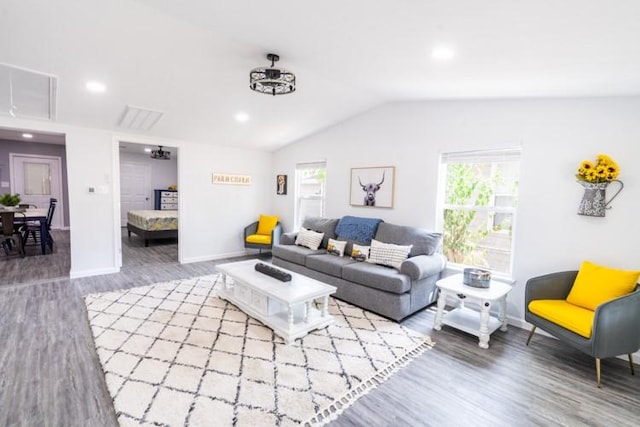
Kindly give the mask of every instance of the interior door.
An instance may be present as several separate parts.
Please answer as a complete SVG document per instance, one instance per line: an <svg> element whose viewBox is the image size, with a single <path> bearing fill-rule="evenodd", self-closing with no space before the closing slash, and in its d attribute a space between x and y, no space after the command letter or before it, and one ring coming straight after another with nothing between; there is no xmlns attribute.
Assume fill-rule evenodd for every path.
<svg viewBox="0 0 640 427"><path fill-rule="evenodd" d="M51 198L57 198L57 203L52 220L51 227L55 229L63 228L63 205L61 171L61 157L41 156L11 153L11 167L10 171L11 181L11 192L21 194L21 204L32 204L42 208L48 208Z"/></svg>
<svg viewBox="0 0 640 427"><path fill-rule="evenodd" d="M149 164L124 161L120 164L121 213L121 225L125 226L127 222L127 212L131 210L145 210L152 209L151 192L151 170Z"/></svg>

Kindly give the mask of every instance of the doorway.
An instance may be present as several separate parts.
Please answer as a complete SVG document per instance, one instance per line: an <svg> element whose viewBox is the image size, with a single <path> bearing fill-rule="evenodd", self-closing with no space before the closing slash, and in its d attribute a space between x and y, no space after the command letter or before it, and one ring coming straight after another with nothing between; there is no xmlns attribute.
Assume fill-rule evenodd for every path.
<svg viewBox="0 0 640 427"><path fill-rule="evenodd" d="M120 241L121 265L123 269L165 264L174 264L179 262L177 233L178 191L173 191L178 183L177 159L178 155L177 148L169 147L164 151L170 151L169 158L153 156L153 150L157 150L158 146L143 143L127 141L118 141L119 161L118 175L120 184L119 193ZM175 203L165 202L168 195L175 197ZM168 219L173 215L175 222Z"/></svg>
<svg viewBox="0 0 640 427"><path fill-rule="evenodd" d="M11 192L20 194L22 203L34 205L40 207L48 207L51 198L57 199L57 207L51 222L51 228L60 229L64 227L64 205L62 183L62 161L60 157L14 153L10 153L10 172Z"/></svg>

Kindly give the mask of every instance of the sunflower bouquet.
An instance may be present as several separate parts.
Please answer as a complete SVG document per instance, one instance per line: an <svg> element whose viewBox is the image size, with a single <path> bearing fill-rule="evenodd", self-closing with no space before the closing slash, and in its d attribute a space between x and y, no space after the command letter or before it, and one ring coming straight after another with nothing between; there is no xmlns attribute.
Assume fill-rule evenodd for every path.
<svg viewBox="0 0 640 427"><path fill-rule="evenodd" d="M619 168L616 162L608 156L604 154L599 154L595 163L588 160L582 161L578 169L578 172L575 177L580 181L592 183L609 183L616 179L619 174Z"/></svg>

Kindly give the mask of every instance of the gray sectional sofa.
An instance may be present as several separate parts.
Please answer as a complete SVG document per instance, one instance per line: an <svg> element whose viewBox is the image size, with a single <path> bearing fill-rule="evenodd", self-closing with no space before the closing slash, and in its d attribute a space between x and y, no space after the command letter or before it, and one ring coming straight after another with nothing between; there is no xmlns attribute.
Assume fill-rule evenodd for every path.
<svg viewBox="0 0 640 427"><path fill-rule="evenodd" d="M338 287L334 297L398 321L436 301L437 297L437 288L435 284L446 264L446 260L438 251L441 245L441 234L413 227L401 226L380 222L373 238L378 241L400 245L413 245L408 259L403 262L399 271L394 268L365 262L358 262L349 257L351 246L354 242L336 235L336 227L340 219L314 218L307 218L303 224L304 228L324 233L324 237L319 249L315 251L302 246L295 245L296 233L287 233L282 235L279 245L272 247L273 264ZM349 241L344 258L327 253L326 249L329 238Z"/></svg>

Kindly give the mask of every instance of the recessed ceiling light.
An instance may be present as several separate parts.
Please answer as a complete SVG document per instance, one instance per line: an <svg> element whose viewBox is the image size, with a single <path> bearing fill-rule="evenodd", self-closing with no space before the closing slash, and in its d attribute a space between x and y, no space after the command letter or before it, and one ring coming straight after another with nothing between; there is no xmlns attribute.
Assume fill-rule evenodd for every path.
<svg viewBox="0 0 640 427"><path fill-rule="evenodd" d="M239 112L234 116L236 121L239 122L246 122L249 120L249 116L248 114L243 112Z"/></svg>
<svg viewBox="0 0 640 427"><path fill-rule="evenodd" d="M22 136L23 138L28 139L32 139L34 137L33 134L27 133L23 133Z"/></svg>
<svg viewBox="0 0 640 427"><path fill-rule="evenodd" d="M90 81L86 83L86 87L90 92L97 93L103 93L106 91L106 87L103 83L96 81Z"/></svg>
<svg viewBox="0 0 640 427"><path fill-rule="evenodd" d="M433 59L440 61L445 61L453 59L456 55L456 52L451 48L444 46L438 46L432 50L432 54L431 55Z"/></svg>

